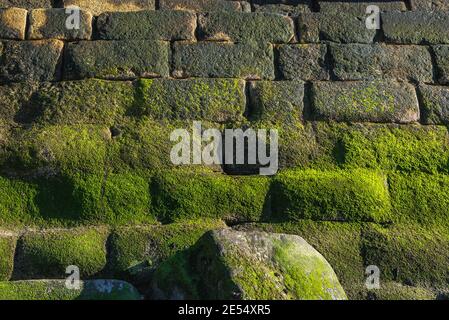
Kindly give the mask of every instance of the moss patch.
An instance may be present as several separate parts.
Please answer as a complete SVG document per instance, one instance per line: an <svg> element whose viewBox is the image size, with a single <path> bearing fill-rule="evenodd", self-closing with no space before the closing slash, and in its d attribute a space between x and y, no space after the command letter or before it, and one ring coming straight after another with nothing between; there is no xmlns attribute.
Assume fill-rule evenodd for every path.
<svg viewBox="0 0 449 320"><path fill-rule="evenodd" d="M25 279L48 278L55 278L64 279L68 276L65 273L67 267L71 265L75 265L79 267L81 276L83 278L94 276L101 272L106 264L106 240L108 236L108 230L104 228L90 228L88 229L54 230L39 232L30 232L21 237L17 249L16 264L14 278Z"/></svg>
<svg viewBox="0 0 449 320"><path fill-rule="evenodd" d="M345 221L367 221L384 222L390 220L390 205L388 191L386 185L386 177L376 172L364 170L340 171L293 170L283 172L274 179L272 187L273 216L280 220L301 219Z"/></svg>
<svg viewBox="0 0 449 320"><path fill-rule="evenodd" d="M15 234L9 233L4 232L0 230L0 281L9 280L12 274L14 265L14 259L17 237Z"/></svg>

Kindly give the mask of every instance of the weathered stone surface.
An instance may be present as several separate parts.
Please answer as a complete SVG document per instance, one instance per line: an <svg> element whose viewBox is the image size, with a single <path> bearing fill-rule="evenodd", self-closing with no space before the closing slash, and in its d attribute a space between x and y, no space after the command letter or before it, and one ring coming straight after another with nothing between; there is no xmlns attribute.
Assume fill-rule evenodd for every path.
<svg viewBox="0 0 449 320"><path fill-rule="evenodd" d="M198 12L225 11L243 11L242 4L240 1L234 1L212 0L160 0L159 5L160 9L165 10L188 10Z"/></svg>
<svg viewBox="0 0 449 320"><path fill-rule="evenodd" d="M70 15L66 13L65 9L37 9L30 11L29 20L28 39L49 39L72 40L87 40L91 38L92 32L92 15L90 12L80 11L79 28L68 29L66 24Z"/></svg>
<svg viewBox="0 0 449 320"><path fill-rule="evenodd" d="M3 49L1 52L2 59L0 65L0 81L30 81L34 80L41 81L54 81L60 79L60 72L59 68L60 58L63 47L63 42L56 40L41 40L37 41L27 41L19 42L9 41L3 42Z"/></svg>
<svg viewBox="0 0 449 320"><path fill-rule="evenodd" d="M96 280L80 281L80 289L68 289L66 285L66 280L30 280L24 281L0 282L0 299L3 300L140 300L141 296L137 290L130 284L126 282L117 280Z"/></svg>
<svg viewBox="0 0 449 320"><path fill-rule="evenodd" d="M411 6L412 10L440 10L445 11L449 10L449 1L445 0L411 0Z"/></svg>
<svg viewBox="0 0 449 320"><path fill-rule="evenodd" d="M14 7L30 9L39 8L51 8L52 6L52 1L50 0L0 0L0 7L3 8L9 8Z"/></svg>
<svg viewBox="0 0 449 320"><path fill-rule="evenodd" d="M151 10L155 10L155 0L62 0L64 7L76 6L81 8L81 9L89 11L96 16L104 12L111 12L116 11L125 12L130 11Z"/></svg>
<svg viewBox="0 0 449 320"><path fill-rule="evenodd" d="M422 113L422 119L425 124L449 124L449 87L438 86L424 85L420 85L418 90L420 97L421 101Z"/></svg>
<svg viewBox="0 0 449 320"><path fill-rule="evenodd" d="M372 43L376 34L376 30L367 29L365 23L365 16L361 16L353 14L349 14L344 12L332 13L321 12L319 13L306 13L299 15L298 24L299 41L303 43L315 43L321 40L325 40L344 43Z"/></svg>
<svg viewBox="0 0 449 320"><path fill-rule="evenodd" d="M446 84L449 83L449 46L445 45L440 45L438 46L433 46L432 49L434 54L435 60L435 64L436 74L438 82L442 84Z"/></svg>
<svg viewBox="0 0 449 320"><path fill-rule="evenodd" d="M195 39L196 17L194 13L186 11L176 11L161 10L157 11L120 12L104 13L97 18L97 28L100 39L111 40L120 40L124 39L139 40L166 40L170 41L179 40L191 40Z"/></svg>
<svg viewBox="0 0 449 320"><path fill-rule="evenodd" d="M295 17L299 15L300 13L311 12L309 5L305 4L294 5L276 4L269 4L265 5L255 5L255 12L266 13L271 13L278 14Z"/></svg>
<svg viewBox="0 0 449 320"><path fill-rule="evenodd" d="M325 80L329 79L329 75L326 64L325 58L327 51L326 45L316 44L300 44L298 45L282 45L276 48L279 50L279 70L282 77L289 80L293 79L310 80Z"/></svg>
<svg viewBox="0 0 449 320"><path fill-rule="evenodd" d="M406 83L400 83L392 81L387 82L381 81L371 82L361 81L359 82L314 82L312 88L312 99L313 111L318 118L329 120L357 122L392 122L405 123L419 121L419 107L414 87Z"/></svg>
<svg viewBox="0 0 449 320"><path fill-rule="evenodd" d="M105 246L108 233L107 228L77 228L79 229L55 230L49 230L38 232L29 232L22 236L18 243L16 251L16 263L14 271L14 277L21 279L55 278L64 279L67 266L74 265L78 266L82 277L90 277L100 272L106 264L106 250Z"/></svg>
<svg viewBox="0 0 449 320"><path fill-rule="evenodd" d="M29 100L31 96L36 88L36 84L22 83L13 83L9 84L0 86L0 123L4 125L9 124L22 123L27 121L24 118L27 112L26 107Z"/></svg>
<svg viewBox="0 0 449 320"><path fill-rule="evenodd" d="M342 12L346 12L360 15L361 16L366 15L366 11L368 6L373 5L378 6L381 11L396 11L394 10L402 11L406 11L407 9L404 1L359 1L355 2L351 1L345 1L323 0L318 0L319 4L320 12L330 12L335 13Z"/></svg>
<svg viewBox="0 0 449 320"><path fill-rule="evenodd" d="M96 41L85 41L67 44L66 55L64 62L64 79L75 79L95 77L101 78L120 79L125 79L139 77L149 77L168 76L169 72L168 62L169 48L169 43L158 41L131 40L117 41L107 41L100 40Z"/></svg>
<svg viewBox="0 0 449 320"><path fill-rule="evenodd" d="M146 80L144 79L139 82L138 90L139 94L137 103L141 114L150 115L155 118L206 120L216 122L226 122L243 120L243 115L246 106L245 87L244 81L231 79L190 79L184 80L162 79Z"/></svg>
<svg viewBox="0 0 449 320"><path fill-rule="evenodd" d="M26 122L33 122L49 124L64 124L68 125L81 124L90 124L107 125L111 126L129 110L133 107L135 91L132 83L128 81L108 81L93 79L78 81L66 81L55 83L46 83L41 85L34 93L27 103L30 114Z"/></svg>
<svg viewBox="0 0 449 320"><path fill-rule="evenodd" d="M346 296L332 268L322 255L300 237L295 235L273 234L252 231L248 232L236 231L229 229L222 229L208 233L198 241L193 250L186 252L181 256L163 263L156 272L153 285L155 297L165 299L203 298L212 299L245 299L277 300L290 299L313 300L345 300Z"/></svg>
<svg viewBox="0 0 449 320"><path fill-rule="evenodd" d="M173 76L178 77L224 77L252 79L274 79L273 49L271 45L266 45L261 47L245 44L219 43L208 42L188 43L178 43L174 43L173 58Z"/></svg>
<svg viewBox="0 0 449 320"><path fill-rule="evenodd" d="M199 16L198 21L199 31L203 40L216 40L237 42L272 43L288 43L294 36L294 27L293 22L290 18L274 14L256 13L232 13L217 12L204 14Z"/></svg>
<svg viewBox="0 0 449 320"><path fill-rule="evenodd" d="M13 271L15 250L16 246L17 238L17 234L0 230L0 281L5 281L9 280L11 276Z"/></svg>
<svg viewBox="0 0 449 320"><path fill-rule="evenodd" d="M433 72L432 59L430 53L426 47L413 45L401 46L376 44L372 45L354 44L336 45L330 45L330 51L332 58L334 67L333 71L336 77L340 80L370 80L382 78L402 81L433 82Z"/></svg>
<svg viewBox="0 0 449 320"><path fill-rule="evenodd" d="M25 9L13 8L8 9L0 9L0 39L8 39L21 40L25 39L25 32L27 20L27 12Z"/></svg>
<svg viewBox="0 0 449 320"><path fill-rule="evenodd" d="M447 31L449 28L449 12L435 11L430 12L420 11L410 11L408 12L387 12L381 14L382 26L386 40L390 42L402 44L421 44L425 43L436 44L449 44L449 34Z"/></svg>
<svg viewBox="0 0 449 320"><path fill-rule="evenodd" d="M258 120L276 123L292 123L300 120L303 116L304 104L304 83L300 81L278 81L274 82L268 81L258 81L254 82L251 82L249 88L251 106L250 107L250 120Z"/></svg>

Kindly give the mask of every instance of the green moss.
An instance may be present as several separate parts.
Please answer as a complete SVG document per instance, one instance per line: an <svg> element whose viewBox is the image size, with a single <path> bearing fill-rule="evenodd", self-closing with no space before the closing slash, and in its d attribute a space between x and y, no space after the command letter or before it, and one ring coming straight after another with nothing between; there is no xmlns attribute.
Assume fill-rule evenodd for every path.
<svg viewBox="0 0 449 320"><path fill-rule="evenodd" d="M295 220L302 219L348 221L366 221L385 222L391 219L389 195L386 185L386 177L375 171L359 170L349 171L323 171L309 170L301 171L297 170L285 171L275 178L271 187L273 207L273 216L280 220Z"/></svg>
<svg viewBox="0 0 449 320"><path fill-rule="evenodd" d="M124 274L133 275L134 270L138 270L144 268L148 271L154 270L160 263L179 252L186 249L191 246L207 231L225 226L223 222L216 220L201 219L203 220L188 221L161 226L133 227L123 227L119 228L113 232L110 240L111 252L111 268L115 274L123 275Z"/></svg>
<svg viewBox="0 0 449 320"><path fill-rule="evenodd" d="M202 218L206 217L213 218L220 218L232 221L259 221L266 211L265 203L270 181L264 177L234 177L222 175L205 170L176 170L174 171L161 171L152 178L152 195L154 207L160 221L171 222L186 219Z"/></svg>
<svg viewBox="0 0 449 320"><path fill-rule="evenodd" d="M389 227L389 228L373 225L364 228L362 238L362 249L365 265L377 265L381 271L382 281L393 281L413 286L433 288L447 288L447 283L448 271L447 267L449 258L448 254L449 250L449 234L445 228L438 227L428 228L424 228L414 224L410 224L406 225L402 224Z"/></svg>
<svg viewBox="0 0 449 320"><path fill-rule="evenodd" d="M39 278L66 278L66 268L71 265L75 265L79 267L81 276L83 278L94 276L101 272L106 264L106 240L108 236L108 230L104 228L88 228L86 229L56 230L27 233L21 237L17 249L17 263L15 267L17 273L15 276L22 279Z"/></svg>
<svg viewBox="0 0 449 320"><path fill-rule="evenodd" d="M180 80L158 79L143 79L138 81L137 86L137 98L136 105L138 113L150 116L156 119L188 119L221 122L233 121L242 119L245 108L245 101L244 82L236 79L198 79Z"/></svg>
<svg viewBox="0 0 449 320"><path fill-rule="evenodd" d="M336 273L345 291L350 299L362 299L365 297L364 286L365 282L364 269L364 262L360 251L361 243L361 225L358 223L346 223L321 221L301 220L296 222L278 223L247 224L238 226L238 230L259 230L274 233L294 234L300 236L324 256Z"/></svg>
<svg viewBox="0 0 449 320"><path fill-rule="evenodd" d="M417 223L428 226L449 226L449 213L447 209L449 206L449 176L442 174L429 174L417 172L411 173L400 173L397 172L389 174L389 186L395 221L406 223Z"/></svg>
<svg viewBox="0 0 449 320"><path fill-rule="evenodd" d="M3 232L0 229L0 281L9 280L11 276L13 271L15 250L16 246L17 237L15 234Z"/></svg>
<svg viewBox="0 0 449 320"><path fill-rule="evenodd" d="M120 82L89 79L90 80L60 82L55 84L45 84L37 90L30 102L32 108L39 111L35 116L35 121L46 124L65 124L69 125L80 124L112 125L126 113L133 106L134 100L134 88L131 82L121 81Z"/></svg>
<svg viewBox="0 0 449 320"><path fill-rule="evenodd" d="M388 282L384 283L381 283L381 288L379 289L371 290L369 293L369 298L377 300L436 300L437 296L435 292L431 290L426 288L409 286L404 285L394 282Z"/></svg>
<svg viewBox="0 0 449 320"><path fill-rule="evenodd" d="M31 281L0 282L0 300L140 300L140 295L134 287L125 282L113 280L106 280L84 281L80 282L81 289L66 289L65 280L34 280Z"/></svg>

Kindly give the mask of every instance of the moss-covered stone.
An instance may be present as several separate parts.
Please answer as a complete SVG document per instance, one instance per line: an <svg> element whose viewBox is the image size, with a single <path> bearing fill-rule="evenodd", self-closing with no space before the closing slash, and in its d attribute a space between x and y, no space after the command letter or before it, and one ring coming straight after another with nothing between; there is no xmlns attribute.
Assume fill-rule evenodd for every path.
<svg viewBox="0 0 449 320"><path fill-rule="evenodd" d="M449 13L442 11L418 11L398 12L393 11L391 12L385 12L381 14L382 28L386 41L401 44L449 44L449 37L446 32L449 27Z"/></svg>
<svg viewBox="0 0 449 320"><path fill-rule="evenodd" d="M138 291L130 284L122 281L114 280L102 280L80 281L80 289L67 289L65 280L31 280L29 281L0 282L0 299L3 300L140 300L141 297Z"/></svg>
<svg viewBox="0 0 449 320"><path fill-rule="evenodd" d="M195 43L175 43L173 47L173 76L182 78L189 77L235 78L254 79L266 79L270 80L275 79L273 57L273 50L271 45L262 45L258 46L244 43L234 44L230 43L199 42Z"/></svg>
<svg viewBox="0 0 449 320"><path fill-rule="evenodd" d="M338 12L316 12L300 14L298 20L299 23L298 27L299 39L301 43L317 43L323 40L345 43L372 43L377 31L366 28L365 21L366 17L364 13L361 15L343 11Z"/></svg>
<svg viewBox="0 0 449 320"><path fill-rule="evenodd" d="M342 126L339 134L342 148L344 152L343 166L347 168L358 168L362 167L389 170L435 172L440 171L447 172L448 168L448 159L449 153L448 148L449 136L446 128L442 126L430 126L410 125L406 126L392 125L382 125L362 124L364 125Z"/></svg>
<svg viewBox="0 0 449 320"><path fill-rule="evenodd" d="M23 9L17 8L10 8L6 9L0 9L0 39L6 39L25 40L25 32L27 20L27 11Z"/></svg>
<svg viewBox="0 0 449 320"><path fill-rule="evenodd" d="M190 247L207 231L225 227L224 223L218 220L201 219L188 221L161 226L136 226L120 227L113 231L109 243L111 250L108 270L115 275L131 279L135 282L147 285L150 278L156 268L164 261L177 253Z"/></svg>
<svg viewBox="0 0 449 320"><path fill-rule="evenodd" d="M339 171L293 170L283 172L275 178L271 187L272 192L273 216L280 220L287 220L310 219L316 220L385 222L391 220L391 208L389 196L386 184L386 176L376 172L363 170L347 171Z"/></svg>
<svg viewBox="0 0 449 320"><path fill-rule="evenodd" d="M177 11L161 10L149 11L127 12L107 12L100 15L97 20L96 24L99 38L106 40L164 40L168 41L183 40L191 40L195 39L196 17L194 13L186 11Z"/></svg>
<svg viewBox="0 0 449 320"><path fill-rule="evenodd" d="M71 15L66 12L66 9L36 9L30 11L29 18L29 27L27 33L27 38L31 40L42 39L78 40L90 40L92 33L92 13L82 10L79 11L79 18L75 29L75 25L71 28L67 28L68 18Z"/></svg>
<svg viewBox="0 0 449 320"><path fill-rule="evenodd" d="M360 251L361 243L361 225L358 223L324 222L320 221L301 220L296 222L275 223L244 224L236 226L236 230L258 230L273 233L279 233L299 235L303 238L318 251L319 251L330 264L337 275L349 299L365 299L365 289L364 262Z"/></svg>
<svg viewBox="0 0 449 320"><path fill-rule="evenodd" d="M10 84L0 86L0 121L5 125L14 125L18 123L30 122L30 116L34 111L27 107L28 102L37 86L36 84L28 83L12 83Z"/></svg>
<svg viewBox="0 0 449 320"><path fill-rule="evenodd" d="M51 0L0 0L0 7L3 8L7 8L14 7L30 9L37 8L51 8L52 4Z"/></svg>
<svg viewBox="0 0 449 320"><path fill-rule="evenodd" d="M375 82L361 81L359 82L314 82L312 88L312 102L314 115L319 119L354 122L388 122L407 123L419 120L419 105L414 86L405 83L376 81Z"/></svg>
<svg viewBox="0 0 449 320"><path fill-rule="evenodd" d="M93 80L69 81L43 84L34 93L28 104L27 112L23 112L27 120L45 124L75 125L78 124L107 125L112 126L131 109L133 108L135 91L132 83L127 81L108 81L92 79Z"/></svg>
<svg viewBox="0 0 449 320"><path fill-rule="evenodd" d="M114 79L126 79L140 77L153 77L168 76L169 72L168 62L169 50L169 43L160 41L146 41L142 40L126 41L82 41L68 44L65 51L64 70L64 79L71 79L99 78Z"/></svg>
<svg viewBox="0 0 449 320"><path fill-rule="evenodd" d="M10 232L0 230L0 281L5 281L9 280L12 275L14 266L14 258L17 239L17 234Z"/></svg>
<svg viewBox="0 0 449 320"><path fill-rule="evenodd" d="M119 11L125 12L128 11L153 10L155 9L155 0L62 0L64 7L76 6L80 8L91 12L95 15L99 15L104 12Z"/></svg>
<svg viewBox="0 0 449 320"><path fill-rule="evenodd" d="M306 81L319 80L329 80L329 73L326 61L327 47L326 45L316 44L296 44L294 45L281 45L277 47L279 58L279 70L282 77L287 80L298 79Z"/></svg>
<svg viewBox="0 0 449 320"><path fill-rule="evenodd" d="M150 116L156 119L184 119L203 120L217 122L228 122L242 120L246 105L245 89L245 85L244 81L231 79L194 79L182 80L156 79L152 80L144 79L138 82L136 107L139 113Z"/></svg>
<svg viewBox="0 0 449 320"><path fill-rule="evenodd" d="M0 80L7 82L34 81L56 81L60 79L60 70L59 65L63 47L63 42L56 40L40 40L38 41L9 41L3 42L2 50L0 50L1 59L0 66Z"/></svg>
<svg viewBox="0 0 449 320"><path fill-rule="evenodd" d="M217 231L209 232L190 250L175 256L162 264L156 272L154 280L155 296L176 299L182 298L193 299L244 299L259 300L292 299L317 300L330 299L335 300L346 299L346 295L340 285L334 272L326 260L314 249L301 238L296 236L255 232L241 232L228 229L224 229Z"/></svg>
<svg viewBox="0 0 449 320"><path fill-rule="evenodd" d="M433 70L432 59L429 50L425 46L405 45L398 46L394 45L374 44L375 45L356 44L335 44L330 46L330 51L333 63L333 72L339 80L364 80L387 79L393 79L401 81L433 82Z"/></svg>
<svg viewBox="0 0 449 320"><path fill-rule="evenodd" d="M200 15L198 19L198 27L202 39L207 40L223 41L265 43L287 43L294 38L294 27L293 20L287 17L274 14L256 13L213 12Z"/></svg>
<svg viewBox="0 0 449 320"><path fill-rule="evenodd" d="M66 272L67 267L73 265L79 267L81 278L92 277L98 275L106 265L106 240L109 234L106 228L81 228L65 230L47 230L36 232L27 232L20 239L18 243L17 248L14 278L19 279L57 278L64 279L67 277Z"/></svg>
<svg viewBox="0 0 449 320"><path fill-rule="evenodd" d="M447 288L447 268L449 256L448 254L449 236L446 228L442 227L424 228L414 224L412 225L401 224L386 228L374 225L364 228L362 239L362 249L365 265L375 265L380 269L382 282L394 281L407 285L434 288Z"/></svg>
<svg viewBox="0 0 449 320"><path fill-rule="evenodd" d="M448 106L449 98L449 89L445 86L441 86L425 85L423 84L419 86L419 95L421 100L422 120L425 124L449 124L449 110Z"/></svg>
<svg viewBox="0 0 449 320"><path fill-rule="evenodd" d="M436 76L439 83L444 84L445 84L449 83L449 65L448 61L449 55L449 46L447 45L435 45L437 46L432 46L431 49L433 53L435 61Z"/></svg>
<svg viewBox="0 0 449 320"><path fill-rule="evenodd" d="M182 219L221 218L230 221L259 221L266 213L266 199L269 187L269 179L264 177L231 177L204 170L159 171L152 179L152 195L154 207L160 220L166 222L178 221Z"/></svg>
<svg viewBox="0 0 449 320"><path fill-rule="evenodd" d="M368 294L368 298L372 300L431 300L437 300L437 294L433 291L429 289L421 287L417 287L404 285L394 282L382 282L380 289L370 290Z"/></svg>
<svg viewBox="0 0 449 320"><path fill-rule="evenodd" d="M411 173L396 173L389 173L389 186L395 220L404 223L417 223L421 225L434 226L449 226L449 213L447 209L449 205L449 176L441 174L429 174L417 172Z"/></svg>
<svg viewBox="0 0 449 320"><path fill-rule="evenodd" d="M404 1L363 1L352 2L346 1L324 0L319 0L318 3L320 12L327 12L332 13L345 12L357 14L361 16L365 15L368 6L373 5L378 6L381 11L406 11L407 9L406 5Z"/></svg>
<svg viewBox="0 0 449 320"><path fill-rule="evenodd" d="M311 12L310 5L311 1L296 1L299 3L285 4L273 3L263 4L265 3L259 4L254 4L254 11L260 13L271 13L278 14L286 16L296 17L300 14L306 12Z"/></svg>

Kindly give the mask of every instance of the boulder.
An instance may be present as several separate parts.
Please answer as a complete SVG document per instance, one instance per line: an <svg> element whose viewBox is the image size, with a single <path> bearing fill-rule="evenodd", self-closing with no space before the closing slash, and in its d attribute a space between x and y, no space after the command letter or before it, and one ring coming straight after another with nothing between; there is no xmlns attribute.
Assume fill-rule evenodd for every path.
<svg viewBox="0 0 449 320"><path fill-rule="evenodd" d="M275 234L253 231L246 232L229 229L222 229L209 232L200 239L195 246L173 257L160 265L155 274L152 285L152 296L157 299L209 299L258 300L286 300L290 299L313 300L343 300L347 298L332 268L322 255L300 237L295 235Z"/></svg>

